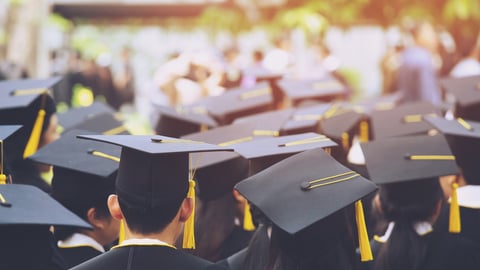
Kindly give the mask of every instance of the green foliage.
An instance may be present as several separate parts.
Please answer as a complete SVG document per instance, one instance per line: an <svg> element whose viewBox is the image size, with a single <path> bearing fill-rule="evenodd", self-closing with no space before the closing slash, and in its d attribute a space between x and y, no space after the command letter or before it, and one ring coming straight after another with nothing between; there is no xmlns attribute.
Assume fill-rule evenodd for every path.
<svg viewBox="0 0 480 270"><path fill-rule="evenodd" d="M283 10L276 15L274 19L274 25L280 26L282 29L287 28L291 29L298 28L302 29L308 36L314 36L323 35L328 27L328 22L326 18L319 13L307 7L301 7L285 10Z"/></svg>
<svg viewBox="0 0 480 270"><path fill-rule="evenodd" d="M73 25L72 22L66 19L60 15L55 13L51 14L50 14L47 21L50 26L57 28L61 31L64 32L68 32L72 30L73 29Z"/></svg>
<svg viewBox="0 0 480 270"><path fill-rule="evenodd" d="M237 9L227 8L213 6L208 8L198 17L196 22L198 26L206 28L213 35L223 31L228 31L234 34L238 34L251 29L252 25L248 20L245 15L241 10Z"/></svg>
<svg viewBox="0 0 480 270"><path fill-rule="evenodd" d="M95 59L99 55L110 51L110 48L104 43L100 41L101 34L101 30L96 27L90 27L84 26L86 27L77 28L74 35L73 35L71 44L73 48L81 52L84 57L88 59Z"/></svg>

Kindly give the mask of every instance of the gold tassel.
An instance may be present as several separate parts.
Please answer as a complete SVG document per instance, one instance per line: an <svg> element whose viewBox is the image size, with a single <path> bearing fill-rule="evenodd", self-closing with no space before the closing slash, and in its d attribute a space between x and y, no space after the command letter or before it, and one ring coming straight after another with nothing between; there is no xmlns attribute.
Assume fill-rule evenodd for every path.
<svg viewBox="0 0 480 270"><path fill-rule="evenodd" d="M449 226L449 232L452 233L460 233L461 231L461 224L460 211L458 201L457 192L458 184L453 182L452 187L452 192L450 205Z"/></svg>
<svg viewBox="0 0 480 270"><path fill-rule="evenodd" d="M253 222L253 220L250 209L250 206L247 200L245 203L244 214L243 225L243 229L246 231L253 231L255 230L255 226Z"/></svg>
<svg viewBox="0 0 480 270"><path fill-rule="evenodd" d="M362 120L360 124L360 142L363 143L368 142L369 140L369 126L367 121L366 120Z"/></svg>
<svg viewBox="0 0 480 270"><path fill-rule="evenodd" d="M368 236L368 234L366 226L364 214L363 207L361 200L357 200L355 204L356 220L358 233L360 254L362 262L371 261L373 260L373 257Z"/></svg>
<svg viewBox="0 0 480 270"><path fill-rule="evenodd" d="M0 185L6 184L6 176L3 171L4 161L3 140L0 140L0 159L1 157L0 164Z"/></svg>
<svg viewBox="0 0 480 270"><path fill-rule="evenodd" d="M346 151L348 151L350 147L349 136L350 135L346 132L343 132L341 136L342 144L343 149Z"/></svg>
<svg viewBox="0 0 480 270"><path fill-rule="evenodd" d="M125 225L124 220L121 220L120 222L119 235L118 240L118 244L121 244L125 239Z"/></svg>
<svg viewBox="0 0 480 270"><path fill-rule="evenodd" d="M32 155L37 151L40 140L43 125L45 116L46 113L44 109L40 109L39 111L35 122L30 136L28 142L24 151L23 157L24 159Z"/></svg>
<svg viewBox="0 0 480 270"><path fill-rule="evenodd" d="M195 181L191 180L189 180L189 188L187 196L187 198L191 198L193 201L193 209L192 213L188 219L185 223L184 228L183 241L183 245L182 245L184 249L195 249L195 237L194 232L195 210Z"/></svg>

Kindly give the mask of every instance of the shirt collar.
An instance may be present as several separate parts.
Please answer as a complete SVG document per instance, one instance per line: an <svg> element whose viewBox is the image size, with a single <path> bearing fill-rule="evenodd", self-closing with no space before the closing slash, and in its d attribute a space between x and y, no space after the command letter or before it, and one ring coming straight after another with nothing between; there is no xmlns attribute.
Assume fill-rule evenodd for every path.
<svg viewBox="0 0 480 270"><path fill-rule="evenodd" d="M91 247L100 252L105 252L105 250L102 245L92 238L91 237L84 234L79 233L75 233L68 237L67 239L58 241L57 243L58 247L63 248L73 248L77 247L86 246Z"/></svg>
<svg viewBox="0 0 480 270"><path fill-rule="evenodd" d="M471 208L480 209L480 185L468 185L457 188L457 192L458 202L460 206L468 208Z"/></svg>
<svg viewBox="0 0 480 270"><path fill-rule="evenodd" d="M427 222L414 222L413 225L414 229L418 235L422 236L427 234L434 230L431 224ZM379 242L383 243L387 242L393 231L395 224L395 222L390 222L384 235L380 237L378 236L374 236L374 239Z"/></svg>

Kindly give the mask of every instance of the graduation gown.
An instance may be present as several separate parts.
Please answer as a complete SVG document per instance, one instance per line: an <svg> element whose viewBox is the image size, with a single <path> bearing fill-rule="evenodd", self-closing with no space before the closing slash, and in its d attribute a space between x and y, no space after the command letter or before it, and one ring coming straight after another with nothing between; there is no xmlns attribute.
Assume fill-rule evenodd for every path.
<svg viewBox="0 0 480 270"><path fill-rule="evenodd" d="M243 268L244 262L246 258L248 249L246 248L242 250L225 259L219 261L217 264L218 265L223 267L227 270L242 270Z"/></svg>
<svg viewBox="0 0 480 270"><path fill-rule="evenodd" d="M151 269L162 270L218 270L225 268L212 264L207 261L165 245L135 244L136 245L120 245L107 252L88 261L73 268L75 270L81 270L85 269L92 270L107 270L111 269L140 270L147 270Z"/></svg>
<svg viewBox="0 0 480 270"><path fill-rule="evenodd" d="M238 226L235 226L233 231L231 233L225 240L222 248L222 252L220 256L219 260L224 259L238 252L248 246L248 244L250 240L254 233L254 231L245 231L242 227Z"/></svg>
<svg viewBox="0 0 480 270"><path fill-rule="evenodd" d="M460 208L461 226L461 231L459 235L463 237L467 238L475 242L480 245L480 186L466 186L458 189L458 196ZM448 232L449 224L449 211L451 205L447 204L442 207L441 213L435 225L436 230L444 232Z"/></svg>
<svg viewBox="0 0 480 270"><path fill-rule="evenodd" d="M425 238L427 245L427 252L423 264L419 269L424 270L443 270L460 269L464 270L475 269L479 269L480 261L480 247L471 241L466 240L450 234L441 232L435 230L420 237ZM378 257L379 252L382 246L386 243L376 238L371 242L371 246L374 259ZM362 264L362 269L368 270L373 269L375 261Z"/></svg>
<svg viewBox="0 0 480 270"><path fill-rule="evenodd" d="M71 268L95 257L102 254L104 251L103 247L97 242L93 239L83 234L76 233L71 236L63 241L58 241L59 251L66 263L68 268Z"/></svg>

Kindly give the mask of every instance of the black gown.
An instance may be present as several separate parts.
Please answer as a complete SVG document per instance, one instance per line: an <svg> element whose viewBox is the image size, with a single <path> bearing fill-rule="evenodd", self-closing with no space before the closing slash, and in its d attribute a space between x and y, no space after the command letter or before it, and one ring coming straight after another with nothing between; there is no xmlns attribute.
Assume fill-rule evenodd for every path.
<svg viewBox="0 0 480 270"><path fill-rule="evenodd" d="M225 259L219 261L217 264L218 265L223 267L227 270L242 270L243 268L244 262L246 258L248 249L246 248L242 250Z"/></svg>
<svg viewBox="0 0 480 270"><path fill-rule="evenodd" d="M224 259L238 252L248 246L248 244L250 240L254 233L254 231L246 231L241 227L236 225L234 229L231 233L225 240L222 248L222 252L220 256L219 260Z"/></svg>
<svg viewBox="0 0 480 270"><path fill-rule="evenodd" d="M463 269L461 270L479 269L480 263L480 246L476 245L473 241L469 241L450 234L441 232L435 230L423 236L427 243L427 253L422 266L418 269L425 270L440 270ZM381 246L386 244L373 239L371 242L372 251L374 259L378 256ZM362 264L362 269L368 270L373 269L375 261Z"/></svg>
<svg viewBox="0 0 480 270"><path fill-rule="evenodd" d="M151 269L162 270L194 270L199 269L209 270L224 269L223 267L212 264L204 260L167 246L155 245L131 245L127 246L120 246L90 260L73 268L75 270L80 270L84 269L93 270L125 269L126 270L147 270Z"/></svg>
<svg viewBox="0 0 480 270"><path fill-rule="evenodd" d="M88 246L80 246L76 247L71 247L65 248L59 247L59 251L66 263L68 268L71 268L84 262L102 254L103 253L99 251L92 247Z"/></svg>
<svg viewBox="0 0 480 270"><path fill-rule="evenodd" d="M476 243L480 245L480 209L464 207L460 206L461 228L461 232L458 234L462 237L464 237L476 242ZM435 225L436 230L444 232L448 232L449 224L449 206L447 203L442 209L441 213Z"/></svg>

